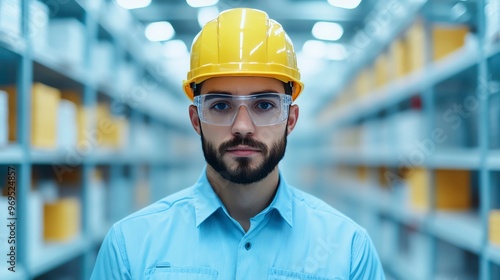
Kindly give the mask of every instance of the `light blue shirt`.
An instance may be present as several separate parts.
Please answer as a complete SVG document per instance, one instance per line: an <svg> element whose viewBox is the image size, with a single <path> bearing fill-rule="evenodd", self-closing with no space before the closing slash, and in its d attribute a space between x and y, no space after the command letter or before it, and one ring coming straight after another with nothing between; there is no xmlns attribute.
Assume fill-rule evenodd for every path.
<svg viewBox="0 0 500 280"><path fill-rule="evenodd" d="M242 279L257 280L264 279L283 280L304 279L308 280L345 279L363 279L372 280L385 279L380 261L372 242L364 229L323 201L286 184L281 175L276 195L269 206L250 220L250 228L246 233L239 223L230 216L208 181L205 170L195 185L167 197L117 222L109 231L100 249L91 279L107 280L116 279L164 279L187 280L221 279L226 280Z"/></svg>

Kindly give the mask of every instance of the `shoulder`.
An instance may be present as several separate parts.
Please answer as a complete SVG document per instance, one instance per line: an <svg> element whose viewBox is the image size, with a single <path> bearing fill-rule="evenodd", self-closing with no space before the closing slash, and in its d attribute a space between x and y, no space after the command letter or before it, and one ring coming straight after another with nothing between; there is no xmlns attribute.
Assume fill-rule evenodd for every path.
<svg viewBox="0 0 500 280"><path fill-rule="evenodd" d="M342 229L350 231L352 233L357 233L362 235L366 235L366 230L344 214L321 199L313 195L291 186L289 186L292 195L294 208L294 214L308 221L315 222L319 225L328 228L332 227L338 230L340 226Z"/></svg>
<svg viewBox="0 0 500 280"><path fill-rule="evenodd" d="M142 209L135 212L116 222L113 226L115 229L120 231L128 228L131 229L137 229L141 228L144 230L158 223L158 221L171 219L172 217L177 216L179 212L187 213L193 204L194 196L194 186L190 187L172 194Z"/></svg>

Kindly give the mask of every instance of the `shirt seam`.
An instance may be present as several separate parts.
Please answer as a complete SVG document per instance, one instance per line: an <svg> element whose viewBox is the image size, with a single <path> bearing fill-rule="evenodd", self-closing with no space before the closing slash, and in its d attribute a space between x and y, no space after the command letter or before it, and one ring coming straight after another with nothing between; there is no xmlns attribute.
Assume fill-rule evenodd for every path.
<svg viewBox="0 0 500 280"><path fill-rule="evenodd" d="M143 217L156 214L167 211L171 208L177 203L188 200L192 200L194 198L191 196L187 197L184 197L176 200L172 202L168 205L168 207L154 211L145 213L138 215L133 215L129 217L127 217L117 223L122 223L127 222L134 219ZM163 201L160 201L156 203L160 203Z"/></svg>
<svg viewBox="0 0 500 280"><path fill-rule="evenodd" d="M130 264L127 256L126 247L123 235L120 230L120 234L118 236L118 232L117 232L119 229L115 226L113 230L113 233L115 237L118 247L118 248L120 251L121 258L129 274L130 274Z"/></svg>

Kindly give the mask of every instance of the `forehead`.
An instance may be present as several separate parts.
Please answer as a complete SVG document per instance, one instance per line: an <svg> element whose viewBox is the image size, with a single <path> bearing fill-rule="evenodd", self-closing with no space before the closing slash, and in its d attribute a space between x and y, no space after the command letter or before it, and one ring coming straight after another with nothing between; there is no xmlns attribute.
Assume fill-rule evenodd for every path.
<svg viewBox="0 0 500 280"><path fill-rule="evenodd" d="M258 92L269 92L284 93L284 87L283 82L273 78L261 77L240 77L232 76L230 77L222 77L210 78L203 82L203 85L201 90L201 94L221 92L228 93L235 95L247 95Z"/></svg>

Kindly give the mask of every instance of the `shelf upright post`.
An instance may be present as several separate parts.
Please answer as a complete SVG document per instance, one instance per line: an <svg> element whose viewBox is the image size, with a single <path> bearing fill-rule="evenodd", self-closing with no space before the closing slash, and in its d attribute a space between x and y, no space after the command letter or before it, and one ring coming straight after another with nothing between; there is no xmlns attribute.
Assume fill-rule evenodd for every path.
<svg viewBox="0 0 500 280"><path fill-rule="evenodd" d="M431 135L435 127L436 113L436 97L435 99L436 92L435 85L431 85L427 88L423 89L422 94L422 108L425 117L424 120L425 131L426 135ZM427 259L427 272L426 279L433 279L437 273L438 252L437 243L438 241L436 237L432 235L428 235L428 250L429 256ZM434 50L433 49L432 25L429 21L424 21L424 27L425 33L424 42L425 46L424 50L424 67L427 67L432 64ZM435 170L428 166L426 168L429 174L427 183L428 189L428 198L429 204L428 215L434 215L436 211L436 195L435 174ZM434 155L430 154L426 160L433 157Z"/></svg>
<svg viewBox="0 0 500 280"><path fill-rule="evenodd" d="M27 43L21 58L20 59L20 67L18 68L17 91L17 114L18 126L17 128L18 142L22 149L23 155L18 174L17 183L17 192L16 196L17 200L16 214L17 220L17 256L18 265L26 270L26 277L30 278L30 271L28 271L29 263L28 265L30 248L27 247L28 241L28 205L28 199L31 183L31 164L30 160L31 138L31 91L33 76L32 53L32 45L30 37L29 14L29 8L32 1L22 1L21 7L22 21L22 35Z"/></svg>
<svg viewBox="0 0 500 280"><path fill-rule="evenodd" d="M478 78L477 96L479 100L479 130L478 137L480 156L480 171L479 169L480 184L479 188L480 194L480 211L482 231L482 252L480 256L480 280L487 280L491 279L492 270L491 265L486 256L486 250L488 247L488 217L491 206L491 174L487 164L487 159L489 148L489 97L488 86L489 82L488 75L488 67L486 55L486 16L485 12L486 0L477 0L477 22L479 50Z"/></svg>
<svg viewBox="0 0 500 280"><path fill-rule="evenodd" d="M88 110L90 108L95 108L97 100L97 94L96 89L92 80L93 66L92 51L96 43L97 37L97 9L92 9L89 5L85 11L84 19L85 29L84 68L86 73L83 91L83 107L95 115L95 110ZM92 211L90 196L90 192L93 175L94 165L88 156L83 159L82 174L82 186L81 190L82 204L82 226L83 236L94 241L94 234L90 229L90 211ZM89 279L91 274L95 255L93 243L90 242L91 246L84 251L82 262L82 279ZM93 130L96 124L87 120L88 127L83 129ZM89 153L95 152L96 147L91 147ZM91 118L87 114L86 118Z"/></svg>

